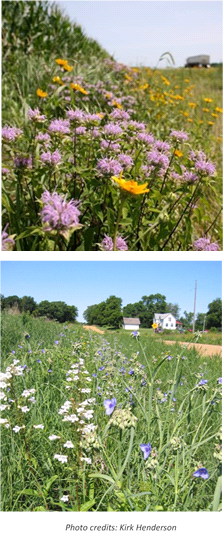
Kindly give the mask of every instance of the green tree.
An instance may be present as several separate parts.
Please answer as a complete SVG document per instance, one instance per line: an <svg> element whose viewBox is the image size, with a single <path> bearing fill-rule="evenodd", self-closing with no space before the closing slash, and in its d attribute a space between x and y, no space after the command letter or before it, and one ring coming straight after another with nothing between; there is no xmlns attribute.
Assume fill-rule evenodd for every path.
<svg viewBox="0 0 224 540"><path fill-rule="evenodd" d="M219 298L211 302L208 306L208 311L206 317L206 325L208 329L212 327L219 328L223 327L222 326L222 300Z"/></svg>
<svg viewBox="0 0 224 540"><path fill-rule="evenodd" d="M166 312L168 313L172 313L173 316L178 320L180 316L180 308L178 304L174 303L174 304L171 303L167 303L166 306Z"/></svg>
<svg viewBox="0 0 224 540"><path fill-rule="evenodd" d="M110 296L106 301L90 306L88 306L84 313L83 312L84 317L88 324L93 325L93 324L101 326L110 326L114 328L119 328L122 320L122 314L121 309L122 299L115 296Z"/></svg>
<svg viewBox="0 0 224 540"><path fill-rule="evenodd" d="M202 331L203 329L204 323L204 319L206 315L205 313L197 313L196 317L195 326L195 330L197 330Z"/></svg>
<svg viewBox="0 0 224 540"><path fill-rule="evenodd" d="M23 296L21 299L20 304L20 308L22 312L26 312L28 311L31 313L35 310L37 306L36 302L35 302L33 297L27 296Z"/></svg>
<svg viewBox="0 0 224 540"><path fill-rule="evenodd" d="M180 322L182 322L185 328L189 328L192 327L193 321L193 314L194 316L193 312L188 312L184 311L184 317L181 317Z"/></svg>

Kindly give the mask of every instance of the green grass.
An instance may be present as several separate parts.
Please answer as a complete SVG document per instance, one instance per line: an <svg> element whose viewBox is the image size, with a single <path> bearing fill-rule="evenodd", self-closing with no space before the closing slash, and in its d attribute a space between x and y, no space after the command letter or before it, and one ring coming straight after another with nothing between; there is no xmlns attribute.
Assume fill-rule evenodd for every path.
<svg viewBox="0 0 224 540"><path fill-rule="evenodd" d="M187 351L180 348L174 353L166 345L148 337L141 335L139 340L133 339L129 333L107 333L103 336L85 330L79 325L60 325L56 323L30 319L24 323L22 316L2 315L3 345L2 372L10 365L12 377L7 379L7 388L0 389L7 395L1 402L6 406L2 412L2 417L7 419L7 424L2 426L2 511L9 511L170 511L205 511L220 510L219 485L221 472L220 467L221 385L217 381L221 374L221 360L218 356L211 358L199 357L193 350ZM96 427L90 434L91 439L82 433L80 404L88 398L95 398L95 402L84 405L85 410L92 410L89 420L83 416L85 426L93 423ZM116 397L116 407L110 416L105 415L104 400ZM207 468L210 477L206 480L193 477L193 472L202 467ZM63 420L66 414L62 407L68 400L71 405L66 415L79 415L79 421ZM144 460L140 445L151 443L151 454ZM34 404L21 394L26 390L33 389ZM67 456L67 462L61 463L55 458L55 454ZM23 376L15 373L18 365L27 366L22 370ZM67 440L73 442L73 448L64 447ZM196 386L202 379L207 379L207 384ZM51 441L48 437L52 434L60 438ZM90 464L82 460L83 456L92 460ZM17 434L13 429L16 425L21 428ZM25 405L30 409L25 413L22 409ZM61 501L62 497L68 495L68 501ZM89 387L90 393L81 392ZM18 364L11 365L16 357ZM33 427L43 425L43 429Z"/></svg>

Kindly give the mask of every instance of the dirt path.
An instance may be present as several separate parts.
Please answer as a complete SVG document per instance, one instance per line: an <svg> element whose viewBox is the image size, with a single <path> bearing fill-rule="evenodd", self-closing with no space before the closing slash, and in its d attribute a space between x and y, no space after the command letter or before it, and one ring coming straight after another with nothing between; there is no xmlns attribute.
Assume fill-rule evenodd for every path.
<svg viewBox="0 0 224 540"><path fill-rule="evenodd" d="M87 325L83 325L83 328L94 331L100 334L104 334L104 331L103 331L99 329L95 326L93 325L91 326Z"/></svg>
<svg viewBox="0 0 224 540"><path fill-rule="evenodd" d="M222 356L222 346L218 345L212 345L202 344L196 343L196 344L184 342L175 341L163 340L164 343L172 345L177 343L178 344L187 346L187 348L191 348L195 347L196 350L201 354L205 356L210 356L217 355Z"/></svg>

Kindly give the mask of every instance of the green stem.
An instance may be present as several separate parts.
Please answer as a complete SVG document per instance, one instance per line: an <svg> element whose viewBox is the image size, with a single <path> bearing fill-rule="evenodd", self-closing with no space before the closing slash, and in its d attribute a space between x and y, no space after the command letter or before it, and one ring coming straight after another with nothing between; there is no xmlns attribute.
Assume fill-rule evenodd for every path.
<svg viewBox="0 0 224 540"><path fill-rule="evenodd" d="M116 251L116 241L118 228L122 213L123 206L126 199L125 197L121 195L121 201L120 206L118 210L117 220L116 223L114 235L113 244L113 250Z"/></svg>

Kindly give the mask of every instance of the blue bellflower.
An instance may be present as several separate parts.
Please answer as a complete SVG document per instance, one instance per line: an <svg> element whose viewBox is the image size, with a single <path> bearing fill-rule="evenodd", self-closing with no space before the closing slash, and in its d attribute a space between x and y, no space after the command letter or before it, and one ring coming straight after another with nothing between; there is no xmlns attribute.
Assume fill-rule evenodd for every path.
<svg viewBox="0 0 224 540"><path fill-rule="evenodd" d="M144 459L147 459L149 457L151 450L151 444L149 443L147 444L141 444L140 447L144 454Z"/></svg>
<svg viewBox="0 0 224 540"><path fill-rule="evenodd" d="M112 414L116 405L116 398L112 398L111 400L107 399L108 400L105 400L103 404L106 410L106 414L108 415Z"/></svg>
<svg viewBox="0 0 224 540"><path fill-rule="evenodd" d="M201 468L199 469L195 472L193 474L194 477L200 477L204 479L208 479L209 477L209 476L208 472L206 468Z"/></svg>

